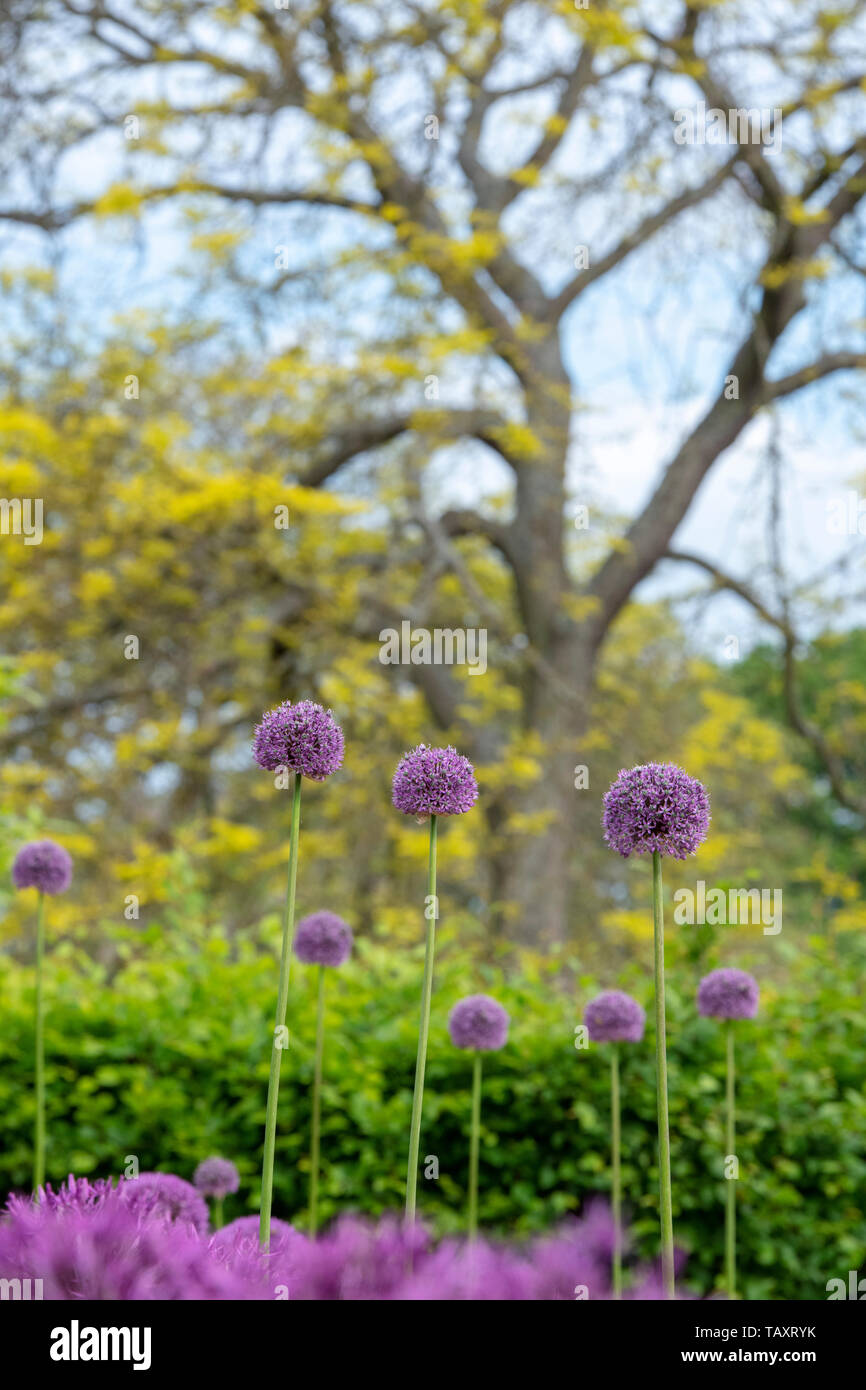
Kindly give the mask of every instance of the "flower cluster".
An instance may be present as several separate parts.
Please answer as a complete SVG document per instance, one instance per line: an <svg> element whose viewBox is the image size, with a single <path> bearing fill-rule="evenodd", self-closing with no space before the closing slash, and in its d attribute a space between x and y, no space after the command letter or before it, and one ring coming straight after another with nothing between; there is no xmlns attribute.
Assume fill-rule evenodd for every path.
<svg viewBox="0 0 866 1390"><path fill-rule="evenodd" d="M455 1046L463 1049L481 1051L498 1050L506 1044L510 1017L503 1006L490 996L478 994L465 997L454 1006L449 1015L448 1026L451 1039Z"/></svg>
<svg viewBox="0 0 866 1390"><path fill-rule="evenodd" d="M334 913L324 910L309 915L299 923L295 937L294 948L297 958L304 963L338 967L346 961L351 953L353 938L352 930L345 921Z"/></svg>
<svg viewBox="0 0 866 1390"><path fill-rule="evenodd" d="M320 781L332 774L342 765L344 750L344 734L330 712L309 699L294 703L287 701L265 714L254 735L253 754L256 762L266 770L274 771L286 767L307 778Z"/></svg>
<svg viewBox="0 0 866 1390"><path fill-rule="evenodd" d="M121 1199L134 1212L144 1217L154 1216L189 1226L201 1235L207 1234L209 1226L209 1215L207 1205L199 1191L193 1185L176 1175L158 1172L145 1172L136 1177L123 1179L117 1189Z"/></svg>
<svg viewBox="0 0 866 1390"><path fill-rule="evenodd" d="M392 787L393 805L404 814L420 817L457 815L469 811L477 801L478 791L473 765L452 747L434 748L422 744L402 758L395 772Z"/></svg>
<svg viewBox="0 0 866 1390"><path fill-rule="evenodd" d="M684 859L695 852L707 835L710 817L709 798L703 785L674 764L657 764L653 763L622 771L604 796L603 822L605 838L609 846L625 857L633 853L642 854L657 852L661 855Z"/></svg>
<svg viewBox="0 0 866 1390"><path fill-rule="evenodd" d="M12 867L12 880L17 889L32 887L51 896L67 891L72 878L72 860L66 849L49 839L28 843L18 852Z"/></svg>
<svg viewBox="0 0 866 1390"><path fill-rule="evenodd" d="M72 1179L48 1200L13 1200L0 1218L0 1278L42 1278L47 1300L270 1300L283 1295L294 1301L537 1300L574 1301L576 1288L583 1287L590 1299L608 1299L613 1226L606 1208L596 1205L552 1234L524 1245L449 1239L435 1245L423 1227L388 1216L377 1222L344 1216L315 1241L274 1219L267 1253L258 1245L258 1218L244 1217L211 1236L153 1209L145 1211L124 1196L133 1183L94 1185ZM638 1270L627 1298L657 1297L652 1274Z"/></svg>
<svg viewBox="0 0 866 1390"><path fill-rule="evenodd" d="M605 991L590 1002L584 1011L584 1020L590 1039L594 1042L616 1042L620 1041L639 1042L643 1036L645 1024L645 1012L642 1006L631 996L621 991Z"/></svg>
<svg viewBox="0 0 866 1390"><path fill-rule="evenodd" d="M699 1013L703 1016L725 1019L750 1019L756 1016L759 1003L759 986L754 977L747 972L731 967L724 967L711 972L700 981L697 999Z"/></svg>
<svg viewBox="0 0 866 1390"><path fill-rule="evenodd" d="M240 1178L236 1165L230 1161L214 1155L199 1163L194 1173L193 1182L196 1189L203 1195L221 1199L238 1191Z"/></svg>

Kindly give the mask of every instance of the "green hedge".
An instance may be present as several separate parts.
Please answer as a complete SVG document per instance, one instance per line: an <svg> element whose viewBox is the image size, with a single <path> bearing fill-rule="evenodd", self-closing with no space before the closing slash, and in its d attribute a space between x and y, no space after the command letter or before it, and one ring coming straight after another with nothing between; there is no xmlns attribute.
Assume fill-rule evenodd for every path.
<svg viewBox="0 0 866 1390"><path fill-rule="evenodd" d="M275 985L275 922L231 946L216 932L155 927L122 936L119 963L109 972L66 944L51 949L47 990L49 1176L118 1174L134 1154L142 1170L158 1167L190 1176L197 1161L212 1152L233 1158L242 1172L242 1189L227 1205L227 1218L256 1209ZM440 1177L420 1183L419 1208L441 1230L459 1229L463 1220L469 1063L447 1040L446 1014L458 997L478 989L497 995L513 1015L510 1043L487 1062L484 1087L481 1218L485 1227L512 1234L544 1229L607 1186L608 1070L605 1048L576 1051L573 1036L585 1002L602 984L629 988L647 1004L650 1021L644 1043L623 1048L624 1184L639 1250L653 1255L658 1232L653 1037L649 976L597 982L580 975L575 961L529 959L518 976L472 960L444 933L437 968L421 1155L437 1155ZM787 957L784 983L765 990L758 1021L738 1025L741 1289L747 1298L823 1299L827 1280L862 1266L866 1249L866 1026L863 942L852 933L833 947L818 939ZM323 1212L399 1209L403 1196L421 969L421 952L364 942L346 968L330 973L323 1128ZM693 1000L698 975L718 961L696 963L674 939L669 966L669 1070L676 1237L689 1250L688 1283L706 1293L718 1283L722 1262L723 1044L717 1025L696 1017ZM31 1167L33 969L0 958L0 1116L0 1188L26 1188ZM314 972L294 965L289 1051L284 1059L274 1214L302 1220L306 1198Z"/></svg>

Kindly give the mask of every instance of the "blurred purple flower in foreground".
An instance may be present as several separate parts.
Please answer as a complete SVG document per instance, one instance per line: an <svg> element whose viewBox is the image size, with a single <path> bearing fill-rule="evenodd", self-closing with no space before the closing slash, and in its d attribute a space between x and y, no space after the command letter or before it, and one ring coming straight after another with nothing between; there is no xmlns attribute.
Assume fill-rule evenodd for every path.
<svg viewBox="0 0 866 1390"><path fill-rule="evenodd" d="M590 1039L594 1042L616 1042L620 1041L639 1042L643 1037L645 1022L645 1012L642 1006L631 996L621 991L605 991L588 1003L584 1012L584 1020Z"/></svg>
<svg viewBox="0 0 866 1390"><path fill-rule="evenodd" d="M734 968L727 967L714 970L702 979L699 986L697 999L699 1012L702 1016L726 1019L750 1019L756 1016L759 1003L759 986L754 977L747 972Z"/></svg>
<svg viewBox="0 0 866 1390"><path fill-rule="evenodd" d="M633 853L642 854L655 852L682 860L693 854L706 837L710 819L709 797L703 785L676 765L652 763L621 771L604 796L603 822L605 839L610 847L625 857Z"/></svg>
<svg viewBox="0 0 866 1390"><path fill-rule="evenodd" d="M18 852L12 867L12 880L17 889L33 887L52 896L68 890L72 877L72 860L66 849L49 839L28 843Z"/></svg>
<svg viewBox="0 0 866 1390"><path fill-rule="evenodd" d="M254 735L253 756L260 766L271 772L285 766L307 778L320 781L332 774L342 765L344 753L344 739L342 731L330 712L311 700L294 703L287 701L265 714Z"/></svg>
<svg viewBox="0 0 866 1390"><path fill-rule="evenodd" d="M192 1226L199 1235L206 1235L209 1227L209 1212L203 1197L192 1184L173 1174L156 1172L139 1174L136 1178L121 1179L118 1189L119 1195L129 1208L144 1217L155 1216Z"/></svg>
<svg viewBox="0 0 866 1390"><path fill-rule="evenodd" d="M324 910L309 915L300 922L295 935L294 950L298 959L304 963L338 967L346 961L351 953L353 938L352 930L345 921L336 914Z"/></svg>
<svg viewBox="0 0 866 1390"><path fill-rule="evenodd" d="M145 1215L124 1200L123 1188L84 1185L71 1178L68 1186L46 1200L10 1202L0 1223L0 1279L42 1279L45 1300L235 1300L260 1296L256 1288L211 1255L206 1243L194 1229L153 1214Z"/></svg>
<svg viewBox="0 0 866 1390"><path fill-rule="evenodd" d="M439 816L462 814L471 809L477 800L478 788L472 764L452 747L434 748L422 744L402 758L395 772L392 787L393 806L405 814L423 817L433 815Z"/></svg>
<svg viewBox="0 0 866 1390"><path fill-rule="evenodd" d="M607 1207L599 1201L549 1235L517 1246L481 1239L470 1242L448 1239L435 1246L422 1225L387 1216L376 1221L345 1215L314 1241L277 1219L272 1222L270 1249L264 1252L258 1241L258 1217L237 1219L210 1237L140 1201L129 1203L129 1193L142 1179L113 1184L72 1178L56 1193L46 1186L38 1200L11 1197L0 1219L0 1278L42 1278L45 1300L133 1300L452 1301L605 1300L611 1298L609 1269L614 1227ZM624 1297L642 1299L663 1296L656 1274L638 1269Z"/></svg>

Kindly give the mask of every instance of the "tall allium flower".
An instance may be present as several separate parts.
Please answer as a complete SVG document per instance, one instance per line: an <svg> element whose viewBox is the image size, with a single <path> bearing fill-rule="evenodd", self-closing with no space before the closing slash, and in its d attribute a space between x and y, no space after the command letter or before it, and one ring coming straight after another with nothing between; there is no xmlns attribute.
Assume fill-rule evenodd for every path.
<svg viewBox="0 0 866 1390"><path fill-rule="evenodd" d="M294 703L287 701L265 714L254 735L253 754L256 762L264 769L274 771L284 767L312 780L322 781L342 766L344 751L344 735L330 711L307 699Z"/></svg>
<svg viewBox="0 0 866 1390"><path fill-rule="evenodd" d="M199 1163L193 1175L193 1184L202 1195L213 1199L213 1223L215 1230L223 1226L223 1201L226 1196L237 1192L240 1182L240 1177L236 1166L230 1161L214 1155Z"/></svg>
<svg viewBox="0 0 866 1390"><path fill-rule="evenodd" d="M623 856L651 853L683 860L695 852L706 837L710 818L709 798L703 785L674 764L648 764L621 771L605 795L603 820L606 843Z"/></svg>
<svg viewBox="0 0 866 1390"><path fill-rule="evenodd" d="M645 1011L636 999L621 991L605 991L590 1002L584 1011L584 1021L591 1041L611 1043L611 1181L614 1234L612 1254L612 1279L614 1299L620 1299L622 1291L621 1143L621 1118L619 1062L619 1043L624 1042L639 1043L644 1035Z"/></svg>
<svg viewBox="0 0 866 1390"><path fill-rule="evenodd" d="M49 839L28 843L18 853L12 866L12 880L17 889L32 887L45 894L54 895L64 892L69 888L72 877L72 860L66 849Z"/></svg>
<svg viewBox="0 0 866 1390"><path fill-rule="evenodd" d="M295 954L302 963L333 967L339 967L346 961L351 953L353 938L352 930L345 921L336 914L328 911L319 911L304 918L298 925L295 941Z"/></svg>
<svg viewBox="0 0 866 1390"><path fill-rule="evenodd" d="M35 888L38 894L36 945L35 1044L35 1108L33 1186L36 1191L44 1184L46 1132L45 1111L44 1009L43 1000L44 931L44 900L46 895L54 895L67 891L72 879L72 861L67 851L53 841L48 839L29 843L18 852L12 867L12 880L17 889Z"/></svg>
<svg viewBox="0 0 866 1390"><path fill-rule="evenodd" d="M316 781L324 780L342 765L344 750L343 732L330 712L309 700L294 704L286 702L265 714L255 733L252 754L260 766L271 771L289 769L294 773L287 891L283 922L278 995L271 1055L264 1148L260 1219L260 1239L263 1246L268 1245L272 1204L276 1131L282 1050L286 1044L286 1021L294 923L302 779L306 777Z"/></svg>
<svg viewBox="0 0 866 1390"><path fill-rule="evenodd" d="M402 758L394 774L392 792L393 805L405 814L429 820L428 889L425 904L426 933L425 958L407 1171L406 1216L411 1221L415 1219L422 1110L432 992L436 921L439 915L436 888L437 846L437 824L439 816L463 814L473 807L479 795L473 765L453 748L432 748L422 744Z"/></svg>
<svg viewBox="0 0 866 1390"><path fill-rule="evenodd" d="M209 1217L207 1205L201 1193L190 1183L174 1174L158 1172L144 1172L135 1177L122 1179L117 1190L121 1200L133 1211L143 1217L156 1217L190 1227L203 1237L208 1233Z"/></svg>
<svg viewBox="0 0 866 1390"><path fill-rule="evenodd" d="M448 1021L450 1037L456 1048L473 1051L473 1077L471 1113L468 1212L469 1239L475 1241L478 1225L478 1183L480 1136L482 1057L483 1052L502 1049L508 1039L509 1015L502 1005L490 996L477 994L461 999L452 1009Z"/></svg>
<svg viewBox="0 0 866 1390"><path fill-rule="evenodd" d="M591 1042L640 1042L644 1036L645 1012L642 1006L631 996L621 991L604 991L587 1005L584 1014L584 1020Z"/></svg>
<svg viewBox="0 0 866 1390"><path fill-rule="evenodd" d="M603 814L604 835L609 846L625 857L634 854L652 854L653 878L654 953L657 1092L660 1190L660 1213L663 1279L668 1298L675 1297L675 1282L665 1028L663 887L661 860L664 855L682 859L694 853L706 837L710 818L709 798L703 785L675 765L653 763L621 771L605 795Z"/></svg>
<svg viewBox="0 0 866 1390"><path fill-rule="evenodd" d="M295 953L300 961L318 966L316 1029L312 1115L310 1189L309 1200L309 1232L313 1237L317 1231L318 1211L318 1191L320 1164L321 1098L323 1068L325 969L339 967L347 960L351 952L353 938L351 927L336 914L326 911L320 911L305 918L298 926L295 944Z"/></svg>
<svg viewBox="0 0 866 1390"><path fill-rule="evenodd" d="M700 981L697 997L698 1009L702 1016L723 1020L726 1034L726 1151L724 1174L726 1179L725 1266L727 1297L736 1298L736 1185L738 1166L735 1150L735 1060L734 1021L753 1019L757 1013L759 1002L759 986L754 977L745 971L730 967L714 970Z"/></svg>
<svg viewBox="0 0 866 1390"><path fill-rule="evenodd" d="M462 814L471 809L477 800L478 788L472 764L452 747L434 748L422 744L401 759L394 775L392 787L394 806L403 813L419 817Z"/></svg>
<svg viewBox="0 0 866 1390"><path fill-rule="evenodd" d="M754 977L747 972L734 968L726 967L714 970L701 980L698 991L697 1000L699 1013L705 1017L713 1017L726 1020L751 1019L756 1016L759 1003L759 986Z"/></svg>

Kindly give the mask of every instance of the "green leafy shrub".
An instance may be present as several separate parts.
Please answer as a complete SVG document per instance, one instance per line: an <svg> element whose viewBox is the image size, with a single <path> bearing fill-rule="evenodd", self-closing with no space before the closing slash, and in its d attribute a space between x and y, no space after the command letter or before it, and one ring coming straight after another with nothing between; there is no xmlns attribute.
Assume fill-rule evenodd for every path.
<svg viewBox="0 0 866 1390"><path fill-rule="evenodd" d="M118 963L100 966L70 943L54 945L47 973L48 1176L120 1174L133 1155L143 1170L158 1167L189 1177L199 1159L215 1152L234 1159L242 1173L242 1190L225 1204L227 1219L256 1209L274 1000L277 923L230 943L218 931L186 925L114 933ZM604 1048L576 1049L574 1032L586 1000L602 985L621 984L643 1000L650 1016L645 1043L623 1048L623 1182L639 1254L653 1257L658 1236L651 981L631 967L618 981L588 979L572 957L526 957L518 971L483 963L444 931L438 960L421 1155L436 1157L439 1177L420 1181L419 1210L441 1230L460 1230L464 1222L470 1063L447 1039L447 1011L462 994L479 989L500 998L513 1017L510 1041L486 1066L481 1167L481 1221L488 1228L514 1234L544 1229L607 1188L608 1068ZM740 1283L745 1298L824 1298L826 1282L862 1265L866 1240L866 1020L863 991L866 950L854 932L833 945L814 938L805 949L775 948L787 958L785 984L765 987L758 1020L738 1027L739 1243ZM329 982L323 1128L322 1218L346 1209L399 1210L403 1196L421 972L420 950L388 948L367 940ZM694 998L700 967L672 932L669 966L669 1061L676 1242L689 1250L688 1283L702 1292L716 1288L722 1265L723 1046L720 1029L695 1015ZM3 1131L0 1186L24 1189L31 1168L33 969L0 957L0 1111ZM314 1016L313 973L295 964L289 1015L290 1045L283 1067L274 1212L302 1222L306 1204Z"/></svg>

